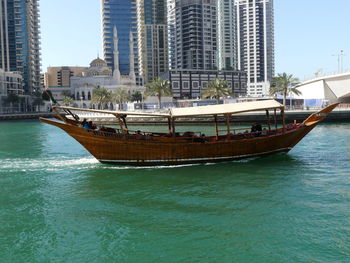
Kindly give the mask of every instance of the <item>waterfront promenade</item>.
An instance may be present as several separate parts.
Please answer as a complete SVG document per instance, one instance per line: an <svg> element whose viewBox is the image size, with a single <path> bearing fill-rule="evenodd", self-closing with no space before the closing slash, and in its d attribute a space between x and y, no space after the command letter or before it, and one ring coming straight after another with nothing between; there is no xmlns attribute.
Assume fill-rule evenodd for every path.
<svg viewBox="0 0 350 263"><path fill-rule="evenodd" d="M3 120L29 120L38 119L39 117L43 117L50 118L54 116L55 115L51 112L31 112L29 113L12 113L0 114L0 121Z"/></svg>

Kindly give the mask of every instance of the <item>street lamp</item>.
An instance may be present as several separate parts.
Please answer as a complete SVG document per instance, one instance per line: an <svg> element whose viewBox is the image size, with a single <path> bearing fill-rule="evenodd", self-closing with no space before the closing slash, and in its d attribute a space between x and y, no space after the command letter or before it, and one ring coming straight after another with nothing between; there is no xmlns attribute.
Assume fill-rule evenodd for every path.
<svg viewBox="0 0 350 263"><path fill-rule="evenodd" d="M338 67L338 73L342 73L343 71L343 57L347 55L343 53L345 52L342 49L339 54L332 55L332 56L336 56L337 57Z"/></svg>

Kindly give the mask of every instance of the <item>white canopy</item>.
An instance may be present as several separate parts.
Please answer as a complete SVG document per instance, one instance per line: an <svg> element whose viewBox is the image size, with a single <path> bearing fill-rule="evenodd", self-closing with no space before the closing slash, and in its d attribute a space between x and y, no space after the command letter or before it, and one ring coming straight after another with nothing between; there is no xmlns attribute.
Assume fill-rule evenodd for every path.
<svg viewBox="0 0 350 263"><path fill-rule="evenodd" d="M155 113L137 112L119 111L103 110L91 109L83 108L79 108L64 106L53 106L53 109L60 109L74 111L91 112L95 113L116 115L123 116L121 115L140 116L160 117L164 117L166 118L170 117L169 114L163 113L165 114L159 113Z"/></svg>
<svg viewBox="0 0 350 263"><path fill-rule="evenodd" d="M205 106L192 107L180 108L174 108L170 110L171 117L187 117L194 116L215 115L219 115L234 114L253 111L257 111L273 109L282 109L285 107L278 102L274 100L261 100L263 101L245 102L241 103L225 104Z"/></svg>
<svg viewBox="0 0 350 263"><path fill-rule="evenodd" d="M201 116L208 116L219 115L234 114L246 112L266 110L277 109L282 109L285 107L278 102L274 100L260 100L262 101L246 102L240 103L226 104L203 106L192 107L178 108L173 108L169 110L169 113L156 113L136 112L118 111L98 110L92 109L78 108L63 106L54 106L53 108L69 110L74 111L79 111L92 112L104 114L111 114L117 116L127 115L128 116L148 116L153 117L176 118L182 117Z"/></svg>

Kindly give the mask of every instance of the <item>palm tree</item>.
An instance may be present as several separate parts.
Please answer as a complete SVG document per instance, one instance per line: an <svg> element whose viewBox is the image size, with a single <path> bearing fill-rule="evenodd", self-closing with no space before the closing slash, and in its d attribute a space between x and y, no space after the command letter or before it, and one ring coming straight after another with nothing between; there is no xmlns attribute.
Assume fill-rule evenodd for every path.
<svg viewBox="0 0 350 263"><path fill-rule="evenodd" d="M202 91L202 97L206 98L208 97L212 98L213 97L217 98L216 99L218 105L220 101L220 97L226 96L230 95L230 90L228 86L229 86L227 81L217 78L213 79L208 82L208 88Z"/></svg>
<svg viewBox="0 0 350 263"><path fill-rule="evenodd" d="M97 88L93 90L92 99L92 103L94 103L98 104L98 107L99 109L107 103L111 102L112 100L112 96L110 92L107 89L103 88Z"/></svg>
<svg viewBox="0 0 350 263"><path fill-rule="evenodd" d="M35 91L37 92L33 93L32 100L32 106L38 107L39 111L41 110L41 106L46 104L44 102L44 101L42 97L42 92L40 91Z"/></svg>
<svg viewBox="0 0 350 263"><path fill-rule="evenodd" d="M171 96L172 94L169 81L160 79L158 76L156 79L155 79L151 82L147 84L146 85L147 89L145 94L146 96L150 95L153 96L157 96L158 98L159 110L161 107L161 97L164 96Z"/></svg>
<svg viewBox="0 0 350 263"><path fill-rule="evenodd" d="M274 95L277 93L282 93L283 95L283 105L286 105L286 99L288 92L293 93L300 96L301 92L295 87L294 87L298 82L299 84L299 79L294 77L292 74L283 73L278 75L272 79L270 90L270 95Z"/></svg>
<svg viewBox="0 0 350 263"><path fill-rule="evenodd" d="M72 95L70 91L66 90L65 90L61 92L61 95L64 97L72 97Z"/></svg>
<svg viewBox="0 0 350 263"><path fill-rule="evenodd" d="M20 98L17 94L13 93L9 93L6 98L5 96L3 99L3 103L6 105L9 105L10 106L10 110L13 111L14 109L14 105L19 103L20 102Z"/></svg>
<svg viewBox="0 0 350 263"><path fill-rule="evenodd" d="M118 104L118 109L120 110L123 103L124 103L128 101L130 96L126 90L122 88L117 88L114 93L113 96L114 101Z"/></svg>
<svg viewBox="0 0 350 263"><path fill-rule="evenodd" d="M131 98L130 98L132 102L136 101L137 102L142 102L142 93L139 91L135 91L137 92L133 92L131 95Z"/></svg>

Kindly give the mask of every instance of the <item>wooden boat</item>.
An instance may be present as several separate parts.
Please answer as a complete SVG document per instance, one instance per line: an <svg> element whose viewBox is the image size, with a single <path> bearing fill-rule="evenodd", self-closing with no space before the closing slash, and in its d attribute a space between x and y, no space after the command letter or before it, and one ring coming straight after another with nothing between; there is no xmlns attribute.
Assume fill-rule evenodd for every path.
<svg viewBox="0 0 350 263"><path fill-rule="evenodd" d="M39 118L43 122L59 127L80 143L84 147L97 159L103 163L109 163L139 165L167 165L224 161L261 156L276 153L289 151L322 120L339 104L333 104L311 115L303 123L294 123L286 125L285 120L284 106L274 100L263 101L183 108L169 109L169 113L153 113L97 110L58 106L53 106L53 110L57 113L56 120ZM215 136L207 136L190 132L180 133L175 130L177 121L187 117L212 116L214 120ZM129 116L160 117L168 120L169 133L154 133L128 130L126 119ZM120 125L120 129L106 128L97 129L82 127L82 122L74 112L85 112L109 114L114 116ZM265 129L260 124L256 125L249 131L243 131L239 129L232 129L231 115L255 111L264 111L266 115ZM226 122L225 134L221 135L218 126L218 117L224 117ZM277 118L282 121L279 126ZM275 112L279 110L280 116Z"/></svg>

